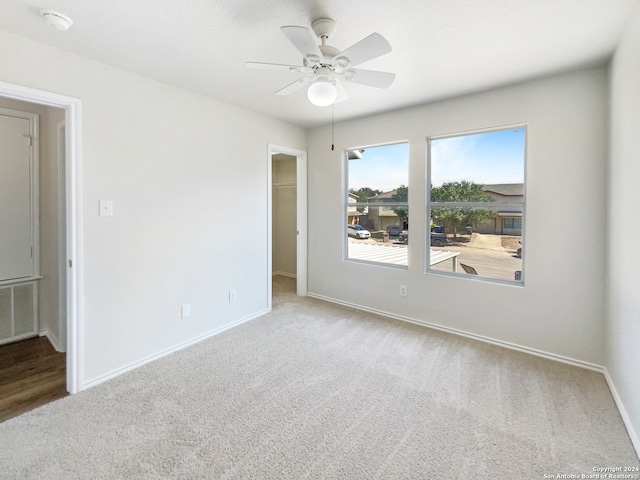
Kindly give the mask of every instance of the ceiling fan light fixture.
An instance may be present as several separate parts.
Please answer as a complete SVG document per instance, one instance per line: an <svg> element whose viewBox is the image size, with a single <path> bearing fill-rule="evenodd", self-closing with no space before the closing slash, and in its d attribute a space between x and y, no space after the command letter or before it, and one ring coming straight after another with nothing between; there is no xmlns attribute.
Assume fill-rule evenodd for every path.
<svg viewBox="0 0 640 480"><path fill-rule="evenodd" d="M334 84L329 80L321 79L311 84L307 91L307 97L312 104L321 107L328 106L334 103L337 98L337 90Z"/></svg>

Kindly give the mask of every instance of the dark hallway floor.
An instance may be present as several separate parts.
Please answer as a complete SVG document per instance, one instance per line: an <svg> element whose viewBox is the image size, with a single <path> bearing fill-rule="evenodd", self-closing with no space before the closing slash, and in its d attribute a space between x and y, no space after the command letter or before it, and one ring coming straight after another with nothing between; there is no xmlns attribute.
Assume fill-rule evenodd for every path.
<svg viewBox="0 0 640 480"><path fill-rule="evenodd" d="M68 395L66 388L66 354L56 351L46 337L38 337L0 346L0 423L49 402Z"/></svg>

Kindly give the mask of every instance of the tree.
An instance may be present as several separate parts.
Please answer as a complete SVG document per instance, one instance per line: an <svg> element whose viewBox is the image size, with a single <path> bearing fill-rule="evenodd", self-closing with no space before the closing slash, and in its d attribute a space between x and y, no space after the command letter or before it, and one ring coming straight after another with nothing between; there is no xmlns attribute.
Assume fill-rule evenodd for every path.
<svg viewBox="0 0 640 480"><path fill-rule="evenodd" d="M392 199L396 202L401 202L408 203L408 187L404 185L400 185L396 190L396 192L392 195ZM408 223L408 207L392 208L393 212L397 215L399 219L402 224Z"/></svg>
<svg viewBox="0 0 640 480"><path fill-rule="evenodd" d="M460 182L453 182L445 183L440 187L431 187L431 202L491 202L495 200L487 193L483 190L483 186L469 181L464 180Z"/></svg>
<svg viewBox="0 0 640 480"><path fill-rule="evenodd" d="M496 214L494 210L486 209L472 208L474 209L469 209L465 212L465 216L463 220L464 224L468 226L473 226L473 228L477 230L477 226L495 217ZM490 200L494 202L494 199Z"/></svg>
<svg viewBox="0 0 640 480"><path fill-rule="evenodd" d="M374 189L367 187L363 187L357 190L353 188L349 189L349 192L358 196L358 202L365 202L371 197L376 196L384 192L380 190Z"/></svg>
<svg viewBox="0 0 640 480"><path fill-rule="evenodd" d="M464 180L460 182L453 182L445 183L440 187L431 187L431 202L492 202L496 200L483 190L482 185ZM434 207L431 212L432 218L447 227L451 227L455 236L457 233L457 227L461 225L465 226L469 225L476 226L494 217L496 213L490 209L458 207Z"/></svg>
<svg viewBox="0 0 640 480"><path fill-rule="evenodd" d="M363 187L355 191L355 189L350 187L349 192L357 196L358 198L357 202L362 203L367 202L369 198L376 196L384 192L380 190L374 189L367 187ZM357 210L362 214L364 210L364 207L358 207Z"/></svg>

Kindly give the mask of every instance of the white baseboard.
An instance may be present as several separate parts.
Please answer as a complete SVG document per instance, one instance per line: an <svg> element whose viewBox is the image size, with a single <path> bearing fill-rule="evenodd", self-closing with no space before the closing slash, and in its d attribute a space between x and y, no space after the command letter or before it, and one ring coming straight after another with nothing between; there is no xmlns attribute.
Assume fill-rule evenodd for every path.
<svg viewBox="0 0 640 480"><path fill-rule="evenodd" d="M605 378L624 423L637 455L640 459L640 438L634 428L630 418L620 396L619 395L611 377L607 369L604 367L604 374Z"/></svg>
<svg viewBox="0 0 640 480"><path fill-rule="evenodd" d="M58 338L54 333L47 329L39 332L39 336L46 336L54 348L57 352L64 352L60 347L60 343Z"/></svg>
<svg viewBox="0 0 640 480"><path fill-rule="evenodd" d="M273 276L279 275L288 277L292 278L296 278L296 274L293 274L285 272L279 271L275 271L277 272L273 272L272 275Z"/></svg>
<svg viewBox="0 0 640 480"><path fill-rule="evenodd" d="M436 324L429 322L395 314L388 312L358 305L309 292L308 296L334 303L398 320L423 326L437 330L495 345L563 363L599 372L604 374L604 367L602 366L528 347L472 333L457 329Z"/></svg>
<svg viewBox="0 0 640 480"><path fill-rule="evenodd" d="M182 343L170 348L149 356L125 366L117 369L99 377L85 382L84 381L79 390L85 390L91 388L118 376L173 353L198 343L206 339L211 337L268 313L267 308L256 313L206 333Z"/></svg>

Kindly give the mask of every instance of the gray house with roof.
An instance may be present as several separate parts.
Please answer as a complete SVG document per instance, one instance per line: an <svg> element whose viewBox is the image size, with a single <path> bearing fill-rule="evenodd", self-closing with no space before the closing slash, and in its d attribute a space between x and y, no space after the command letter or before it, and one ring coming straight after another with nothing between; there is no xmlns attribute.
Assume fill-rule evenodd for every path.
<svg viewBox="0 0 640 480"><path fill-rule="evenodd" d="M523 201L524 195L524 183L511 183L509 184L485 184L482 189L495 200L497 209L495 217L484 223L472 226L476 232L485 234L522 235L522 210L509 207L500 208L499 203ZM370 206L366 217L360 219L360 223L372 230L382 230L391 225L398 225L405 229L409 227L400 221L392 208L387 206L380 206ZM394 190L369 198L368 203L378 203L382 204L394 202L393 196L397 190Z"/></svg>
<svg viewBox="0 0 640 480"><path fill-rule="evenodd" d="M493 234L516 235L522 235L522 210L511 208L498 208L495 217L487 222L476 226L477 233ZM483 190L494 198L495 202L501 202L522 201L524 197L524 183L513 183L511 184L484 184Z"/></svg>
<svg viewBox="0 0 640 480"><path fill-rule="evenodd" d="M391 203L395 205L397 201L394 196L398 191L395 189L369 198L368 203L372 204L368 209L368 214L365 220L367 228L374 230L382 230L391 225L397 225L404 229L408 228L408 224L401 222L393 208L383 205ZM379 206L374 204L380 204Z"/></svg>

